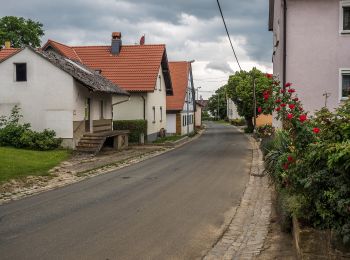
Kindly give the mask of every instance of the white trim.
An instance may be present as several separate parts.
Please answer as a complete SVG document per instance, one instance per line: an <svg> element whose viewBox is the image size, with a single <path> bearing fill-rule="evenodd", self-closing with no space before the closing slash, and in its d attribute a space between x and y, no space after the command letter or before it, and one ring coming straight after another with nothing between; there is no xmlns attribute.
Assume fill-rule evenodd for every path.
<svg viewBox="0 0 350 260"><path fill-rule="evenodd" d="M338 94L339 96L338 100L341 101L347 100L350 98L346 97L342 97L342 76L345 74L349 74L350 76L350 68L340 68L339 71L339 90Z"/></svg>
<svg viewBox="0 0 350 260"><path fill-rule="evenodd" d="M339 31L340 35L350 35L350 30L343 30L343 7L350 7L350 0L342 0L344 1L340 1L339 10Z"/></svg>

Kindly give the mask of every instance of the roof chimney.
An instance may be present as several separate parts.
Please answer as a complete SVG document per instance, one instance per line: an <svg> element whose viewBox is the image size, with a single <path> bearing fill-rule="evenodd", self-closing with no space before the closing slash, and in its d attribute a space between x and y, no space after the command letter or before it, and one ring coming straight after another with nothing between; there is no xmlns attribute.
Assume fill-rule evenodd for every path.
<svg viewBox="0 0 350 260"><path fill-rule="evenodd" d="M121 36L121 32L113 32L112 34L111 51L112 55L119 55L122 44Z"/></svg>
<svg viewBox="0 0 350 260"><path fill-rule="evenodd" d="M7 49L11 48L11 42L9 41L5 41L5 49Z"/></svg>

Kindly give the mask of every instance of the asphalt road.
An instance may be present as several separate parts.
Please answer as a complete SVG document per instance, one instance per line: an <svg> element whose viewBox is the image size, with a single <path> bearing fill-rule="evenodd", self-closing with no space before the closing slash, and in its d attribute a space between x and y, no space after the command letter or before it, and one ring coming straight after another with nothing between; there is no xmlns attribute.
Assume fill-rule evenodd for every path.
<svg viewBox="0 0 350 260"><path fill-rule="evenodd" d="M58 189L0 206L0 259L76 259L197 259L202 257L218 239L232 216L232 208L238 205L249 176L248 168L251 158L251 150L247 139L231 127L210 123L206 132L198 139L175 150L123 169L96 177Z"/></svg>

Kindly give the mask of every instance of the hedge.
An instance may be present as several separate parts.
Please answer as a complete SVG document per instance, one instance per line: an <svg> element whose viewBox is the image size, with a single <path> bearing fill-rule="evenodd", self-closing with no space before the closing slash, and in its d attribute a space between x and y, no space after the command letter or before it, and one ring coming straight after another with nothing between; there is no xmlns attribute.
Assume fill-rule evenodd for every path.
<svg viewBox="0 0 350 260"><path fill-rule="evenodd" d="M113 122L113 129L116 130L128 130L130 131L129 138L129 142L133 143L137 143L139 142L139 138L141 133L144 133L145 139L146 142L147 132L147 121L145 120L116 120L114 121Z"/></svg>

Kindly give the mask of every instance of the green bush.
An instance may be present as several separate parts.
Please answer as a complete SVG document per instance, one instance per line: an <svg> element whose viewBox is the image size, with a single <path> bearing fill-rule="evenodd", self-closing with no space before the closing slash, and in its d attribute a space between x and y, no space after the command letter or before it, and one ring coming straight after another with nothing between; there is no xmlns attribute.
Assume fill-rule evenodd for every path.
<svg viewBox="0 0 350 260"><path fill-rule="evenodd" d="M132 143L138 143L141 133L143 133L145 137L145 141L146 141L147 133L147 121L145 120L115 120L113 123L113 129L116 130L129 130L130 132L129 137L129 141Z"/></svg>
<svg viewBox="0 0 350 260"><path fill-rule="evenodd" d="M346 102L333 113L323 107L313 118L309 119L299 100L295 95L295 89L291 88L291 83L287 84L286 91L280 89L278 81L272 83L273 89L263 94L266 101L264 112L277 111L277 119L282 120L284 130L276 133L271 149L265 157L265 170L275 185L277 191L286 195L284 206L287 212L296 217L304 224L319 229L330 229L336 232L345 245L350 245L350 115L350 101Z"/></svg>
<svg viewBox="0 0 350 260"><path fill-rule="evenodd" d="M247 123L246 122L244 118L237 118L239 119L234 119L230 120L230 123L235 126L243 126Z"/></svg>
<svg viewBox="0 0 350 260"><path fill-rule="evenodd" d="M10 117L6 117L2 116L0 119L0 146L10 146L18 148L26 148L36 150L50 150L55 149L59 147L62 141L61 139L55 138L56 135L54 131L45 129L43 132L37 132L30 129L30 124L21 124L19 121L22 117L20 113L20 109L17 105L12 109Z"/></svg>

